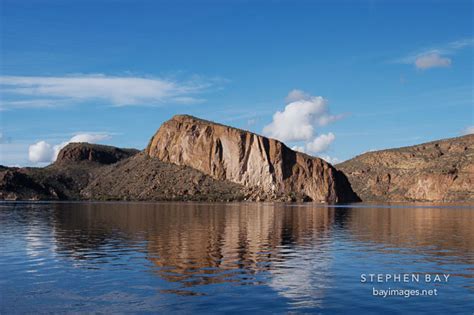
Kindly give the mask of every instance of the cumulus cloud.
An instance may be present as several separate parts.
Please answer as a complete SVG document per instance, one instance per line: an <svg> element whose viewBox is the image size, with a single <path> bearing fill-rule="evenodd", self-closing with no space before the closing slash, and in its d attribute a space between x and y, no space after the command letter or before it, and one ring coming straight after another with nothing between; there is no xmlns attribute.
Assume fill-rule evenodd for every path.
<svg viewBox="0 0 474 315"><path fill-rule="evenodd" d="M415 65L417 69L425 70L426 69L440 67L449 67L451 64L451 59L447 57L442 57L440 54L436 53L429 53L431 54L422 55L416 58L415 61Z"/></svg>
<svg viewBox="0 0 474 315"><path fill-rule="evenodd" d="M97 133L93 134L89 133L84 133L75 135L68 141L63 142L59 144L53 145L45 141L40 141L36 143L29 146L28 152L29 160L34 163L50 163L55 161L61 149L65 147L67 144L72 143L81 142L96 143L110 138L110 135L101 133Z"/></svg>
<svg viewBox="0 0 474 315"><path fill-rule="evenodd" d="M330 115L328 107L328 101L320 96L312 96L300 90L292 90L287 97L287 104L283 111L277 111L273 116L272 122L264 127L263 132L267 136L275 138L282 141L307 141L313 138L316 127L326 125L339 119L343 118L343 115Z"/></svg>
<svg viewBox="0 0 474 315"><path fill-rule="evenodd" d="M313 153L319 153L327 151L327 150L331 144L335 139L336 138L334 134L330 132L330 133L326 134L322 134L313 139L312 141L306 144L306 148L308 152Z"/></svg>
<svg viewBox="0 0 474 315"><path fill-rule="evenodd" d="M54 153L54 149L52 145L44 141L40 141L30 146L29 147L28 154L30 162L36 163L49 162L53 161Z"/></svg>
<svg viewBox="0 0 474 315"><path fill-rule="evenodd" d="M469 126L467 127L462 130L462 135L465 135L474 134L474 126Z"/></svg>
<svg viewBox="0 0 474 315"><path fill-rule="evenodd" d="M317 135L317 128L328 125L345 117L343 114L335 115L331 114L328 107L328 101L324 98L320 96L312 96L300 90L295 89L291 91L286 98L287 103L283 111L277 111L273 116L272 122L264 127L263 133L268 136L286 142L297 142L292 147L293 150L309 154L316 154L327 151L336 137L334 133L330 132L326 134Z"/></svg>
<svg viewBox="0 0 474 315"><path fill-rule="evenodd" d="M199 79L194 79L186 81L180 81L168 79L143 77L115 76L108 76L102 74L82 75L56 77L36 76L0 76L0 93L4 96L0 108L2 109L39 107L52 107L89 101L98 101L104 104L116 106L149 105L157 105L165 103L190 104L202 102L196 95L204 92L214 84L210 81Z"/></svg>
<svg viewBox="0 0 474 315"><path fill-rule="evenodd" d="M326 134L322 134L316 137L312 140L308 142L303 146L304 145L295 145L291 147L293 151L298 151L303 153L312 154L316 154L321 153L327 151L332 143L336 138L334 134L330 132Z"/></svg>

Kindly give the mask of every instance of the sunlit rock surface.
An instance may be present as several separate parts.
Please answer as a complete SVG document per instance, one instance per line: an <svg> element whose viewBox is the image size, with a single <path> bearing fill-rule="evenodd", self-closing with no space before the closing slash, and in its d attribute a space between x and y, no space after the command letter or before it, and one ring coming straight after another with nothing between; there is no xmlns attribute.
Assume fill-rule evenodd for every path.
<svg viewBox="0 0 474 315"><path fill-rule="evenodd" d="M413 146L365 153L336 166L348 176L353 188L363 201L474 201L474 135L466 135L466 136L436 141Z"/></svg>
<svg viewBox="0 0 474 315"><path fill-rule="evenodd" d="M239 129L223 125L186 115L177 115L162 125L151 140L146 150L146 154L150 157L156 157L163 161L192 167L219 180L228 180L254 190L254 198L271 200L296 196L303 199L322 202L349 202L358 200L345 176L324 160L291 150L281 142Z"/></svg>

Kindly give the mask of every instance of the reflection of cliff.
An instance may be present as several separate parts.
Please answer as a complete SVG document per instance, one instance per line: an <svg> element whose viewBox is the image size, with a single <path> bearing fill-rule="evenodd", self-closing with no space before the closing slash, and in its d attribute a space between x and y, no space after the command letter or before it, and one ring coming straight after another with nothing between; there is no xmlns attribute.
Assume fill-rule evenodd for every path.
<svg viewBox="0 0 474 315"><path fill-rule="evenodd" d="M364 242L383 243L395 247L415 249L426 253L427 248L434 257L456 255L458 259L470 259L473 263L474 257L465 254L474 252L474 212L472 208L362 208L352 210L346 227L351 235Z"/></svg>
<svg viewBox="0 0 474 315"><path fill-rule="evenodd" d="M166 203L161 204L131 203L94 203L90 204L57 204L53 222L58 252L78 259L93 260L105 256L119 263L124 255L140 253L140 257L152 264L152 269L165 280L178 283L185 287L212 283L235 282L242 284L267 283L282 295L293 300L314 301L323 296L330 271L334 263L335 246L353 246L354 241L372 247L371 243L383 244L379 249L390 248L394 250L411 249L434 258L452 254L453 259L472 259L469 253L474 253L474 213L472 209L400 208L334 208L262 203L210 204Z"/></svg>
<svg viewBox="0 0 474 315"><path fill-rule="evenodd" d="M269 270L282 267L285 261L294 254L293 246L302 246L310 241L317 247L319 234L326 234L330 225L328 212L323 209L312 211L301 211L256 204L244 204L232 206L197 206L188 210L188 206L178 211L180 213L178 217L173 216L177 209L173 207L163 212L162 223L166 222L166 218L175 217L172 224L165 224L163 229L158 233L152 234L148 240L148 253L151 259L160 269L161 275L169 280L180 281L187 280L186 285L191 285L229 281L235 281L234 277L249 277L259 271Z"/></svg>
<svg viewBox="0 0 474 315"><path fill-rule="evenodd" d="M182 281L187 280L189 285L204 283L228 281L231 277L250 275L260 271L281 267L286 260L295 253L292 247L317 246L329 237L334 211L323 208L314 209L265 204L141 204L119 203L115 204L98 203L94 204L58 204L55 218L58 250L65 252L76 252L73 256L77 258L88 258L77 253L97 252L103 246L109 246L111 242L117 246L128 246L132 243L146 242L146 257L153 262L161 276L170 281ZM118 243L117 239L124 243Z"/></svg>

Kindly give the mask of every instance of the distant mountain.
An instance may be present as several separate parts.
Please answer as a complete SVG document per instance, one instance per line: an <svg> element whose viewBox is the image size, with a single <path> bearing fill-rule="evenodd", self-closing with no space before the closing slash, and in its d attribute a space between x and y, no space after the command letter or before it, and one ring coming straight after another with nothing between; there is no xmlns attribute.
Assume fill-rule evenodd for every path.
<svg viewBox="0 0 474 315"><path fill-rule="evenodd" d="M460 137L435 141L418 145L393 149L370 152L365 153L335 166L347 175L355 192L365 201L474 201L474 134Z"/></svg>

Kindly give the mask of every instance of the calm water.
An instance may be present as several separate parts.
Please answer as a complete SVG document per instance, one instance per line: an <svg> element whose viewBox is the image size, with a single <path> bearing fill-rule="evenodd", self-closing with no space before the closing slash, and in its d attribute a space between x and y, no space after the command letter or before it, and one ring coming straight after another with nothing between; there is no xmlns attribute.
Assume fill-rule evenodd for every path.
<svg viewBox="0 0 474 315"><path fill-rule="evenodd" d="M310 205L259 204L117 203L0 203L0 313L47 312L171 312L259 312L284 313L288 312L343 313L425 313L474 314L474 207L396 207L380 206L330 207ZM362 274L406 274L422 274L420 282L361 283ZM389 297L373 296L373 289L437 289L437 296ZM425 274L450 274L448 282L427 283L422 279Z"/></svg>

